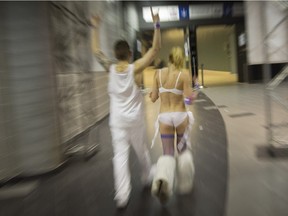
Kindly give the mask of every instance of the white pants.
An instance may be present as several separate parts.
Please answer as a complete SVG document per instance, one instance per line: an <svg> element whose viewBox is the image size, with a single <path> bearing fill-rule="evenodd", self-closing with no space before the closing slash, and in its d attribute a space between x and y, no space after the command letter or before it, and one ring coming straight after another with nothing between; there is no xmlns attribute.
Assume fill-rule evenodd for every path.
<svg viewBox="0 0 288 216"><path fill-rule="evenodd" d="M146 139L147 139L146 132L145 124L138 124L130 127L126 128L111 127L112 141L113 148L114 154L113 161L114 175L115 197L115 201L124 201L128 199L130 195L131 187L131 179L129 167L129 154L130 144L133 147L139 160L141 167L141 181L145 184L148 179L149 173L151 169L151 161L149 151L148 151Z"/></svg>

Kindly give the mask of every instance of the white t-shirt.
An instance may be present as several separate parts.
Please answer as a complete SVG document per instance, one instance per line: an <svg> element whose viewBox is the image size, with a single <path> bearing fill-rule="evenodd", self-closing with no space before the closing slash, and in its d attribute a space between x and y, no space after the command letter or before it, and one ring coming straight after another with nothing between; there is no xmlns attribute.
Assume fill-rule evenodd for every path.
<svg viewBox="0 0 288 216"><path fill-rule="evenodd" d="M108 91L110 98L110 126L123 127L130 127L134 125L141 124L143 123L144 115L144 108L143 97L142 93L139 88L135 82L134 77L134 65L130 64L124 72L118 73L115 68L117 66L114 64L110 66L109 74L109 78Z"/></svg>

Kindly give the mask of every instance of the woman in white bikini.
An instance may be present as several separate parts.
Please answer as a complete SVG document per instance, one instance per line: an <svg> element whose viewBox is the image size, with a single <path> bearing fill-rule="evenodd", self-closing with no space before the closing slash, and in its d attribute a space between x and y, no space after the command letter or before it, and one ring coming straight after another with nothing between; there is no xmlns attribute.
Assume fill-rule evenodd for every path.
<svg viewBox="0 0 288 216"><path fill-rule="evenodd" d="M183 50L179 47L173 47L169 56L169 63L168 68L164 68L156 71L154 78L152 91L150 94L151 101L154 102L160 97L161 102L159 115L156 124L156 132L152 144L153 147L158 130L160 131L163 150L163 155L159 157L155 176L152 185L152 194L157 197L158 197L161 203L166 203L173 193L175 168L177 171L176 187L179 193L188 193L192 189L194 173L194 168L192 155L188 147L190 146L190 140L189 136L194 120L192 112L187 110L185 104L192 104L192 102L196 96L190 86L191 80L188 71L183 69L184 59ZM174 155L174 144L176 138L176 147L178 155L177 160L177 165Z"/></svg>

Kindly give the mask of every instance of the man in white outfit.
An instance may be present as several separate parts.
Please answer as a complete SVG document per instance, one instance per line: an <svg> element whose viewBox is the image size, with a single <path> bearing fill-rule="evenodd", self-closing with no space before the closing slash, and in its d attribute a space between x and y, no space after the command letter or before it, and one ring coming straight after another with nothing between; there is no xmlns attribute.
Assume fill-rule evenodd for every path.
<svg viewBox="0 0 288 216"><path fill-rule="evenodd" d="M131 64L129 63L131 56L131 52L128 43L124 40L120 40L115 43L114 50L118 63L112 64L95 45L96 31L93 31L92 39L94 53L98 60L109 72L109 79L108 90L110 98L110 119L109 123L112 136L112 142L114 154L113 160L114 174L115 198L116 204L118 208L123 208L127 206L129 200L131 189L131 179L128 160L129 160L129 154L130 144L133 147L140 162L142 170L141 181L146 185L150 184L153 177L150 176L152 167L149 152L147 147L146 138L145 112L144 107L143 95L141 91L142 75L143 70L152 63L159 51L161 42L159 18L158 14L154 15L151 8L151 12L154 24L154 33L152 46L144 56ZM99 22L99 18L92 19L92 23L95 27Z"/></svg>

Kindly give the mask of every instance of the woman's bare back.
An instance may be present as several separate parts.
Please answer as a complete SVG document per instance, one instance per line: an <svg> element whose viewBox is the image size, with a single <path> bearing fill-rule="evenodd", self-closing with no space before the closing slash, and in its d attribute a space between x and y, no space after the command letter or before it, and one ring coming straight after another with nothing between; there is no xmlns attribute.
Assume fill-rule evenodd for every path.
<svg viewBox="0 0 288 216"><path fill-rule="evenodd" d="M160 81L160 76L156 77L158 78L158 86L161 87L161 83L163 88L168 89L173 89L176 87L177 90L183 91L184 89L184 82L183 77L186 77L184 73L187 72L173 68L163 68L161 72L161 82ZM185 105L183 99L183 94L177 94L170 92L164 92L160 94L161 104L160 108L160 112L183 112L187 109L185 109ZM179 77L178 82L177 82L178 75ZM180 71L181 72L180 77L179 75ZM177 85L175 87L176 81Z"/></svg>

